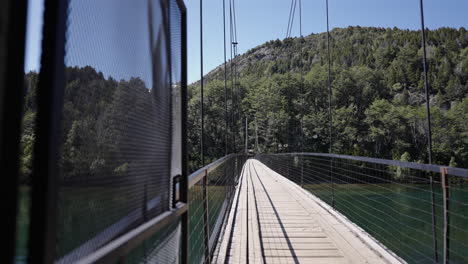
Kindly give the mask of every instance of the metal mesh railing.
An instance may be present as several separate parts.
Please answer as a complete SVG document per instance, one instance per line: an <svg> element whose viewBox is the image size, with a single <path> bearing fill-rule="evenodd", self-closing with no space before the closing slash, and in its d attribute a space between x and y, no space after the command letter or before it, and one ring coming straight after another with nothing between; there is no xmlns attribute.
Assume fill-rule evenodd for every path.
<svg viewBox="0 0 468 264"><path fill-rule="evenodd" d="M327 203L399 256L409 263L431 263L437 258L440 263L445 256L452 263L465 263L468 257L468 169L446 168L441 166L339 155L306 153L260 155L256 158L272 169L299 185Z"/></svg>
<svg viewBox="0 0 468 264"><path fill-rule="evenodd" d="M164 263L179 263L179 251L177 250L180 246L180 237L181 233L180 228L180 219L178 219L142 242L139 246L134 249L123 259L122 263L129 264L141 264Z"/></svg>
<svg viewBox="0 0 468 264"><path fill-rule="evenodd" d="M189 242L189 262L194 263L209 260L216 246L217 240L220 234L225 217L229 211L242 168L248 156L239 154L231 154L214 162L195 172L189 178L189 234L188 238Z"/></svg>

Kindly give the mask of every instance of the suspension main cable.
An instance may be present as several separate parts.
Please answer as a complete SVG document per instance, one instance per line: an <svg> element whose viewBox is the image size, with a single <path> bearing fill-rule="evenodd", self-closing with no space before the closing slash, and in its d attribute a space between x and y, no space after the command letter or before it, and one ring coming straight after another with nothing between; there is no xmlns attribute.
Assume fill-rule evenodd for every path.
<svg viewBox="0 0 468 264"><path fill-rule="evenodd" d="M299 0L299 22L300 42L300 82L301 102L301 123L300 121L301 128L300 126L301 132L301 152L305 152L303 147L304 143L304 126L303 122L304 116L304 93L303 72L303 67L304 63L303 58L303 45L302 24L302 0Z"/></svg>
<svg viewBox="0 0 468 264"><path fill-rule="evenodd" d="M237 124L236 120L240 120L240 108L239 104L240 94L238 83L237 60L238 55L237 46L238 45L237 38L236 14L235 11L235 0L230 0L230 17L231 39L231 56L234 56L231 61L232 83L233 103L233 107L235 102L235 107L236 108L232 107L233 111L232 116L233 116L234 146L234 152L237 152L236 135L239 131L237 131Z"/></svg>
<svg viewBox="0 0 468 264"><path fill-rule="evenodd" d="M423 0L420 0L420 8L421 30L421 43L423 51L422 56L423 54L423 64L424 84L426 104L427 129L426 132L427 136L428 152L428 164L432 164L433 160L432 159L432 141L431 120L430 107L429 96L430 90L428 83L428 72L427 68L426 47L426 39L425 32L424 15Z"/></svg>
<svg viewBox="0 0 468 264"><path fill-rule="evenodd" d="M328 80L329 100L329 153L332 153L332 109L331 111L332 103L332 97L331 76L331 61L330 42L329 21L329 15L328 0L326 0L326 11L327 31L327 38L328 68Z"/></svg>
<svg viewBox="0 0 468 264"><path fill-rule="evenodd" d="M286 34L286 38L290 37L289 36L289 32L291 23L292 12L295 0L291 0L291 3L289 15L287 29Z"/></svg>
<svg viewBox="0 0 468 264"><path fill-rule="evenodd" d="M304 116L304 102L305 100L303 78L303 67L304 63L303 56L303 46L302 23L302 0L299 0L299 22L300 44L300 84L301 104L301 108L300 133L301 137L300 138L300 150L303 154L304 150ZM304 169L303 158L301 154L301 180L300 185L303 186L303 179Z"/></svg>
<svg viewBox="0 0 468 264"><path fill-rule="evenodd" d="M424 78L425 98L427 125L426 133L427 137L428 151L428 160L429 164L432 164L432 139L431 122L431 118L429 96L428 73L427 67L426 48L425 23L424 25L424 11L423 0L420 0L420 8L421 30L421 43L423 51L423 68ZM433 178L431 174L430 179L431 183L432 218L433 239L434 257L434 262L437 263L439 258L438 253L436 230L435 230L437 225L435 205L434 187ZM443 262L446 263L447 261L447 254L449 253L443 250Z"/></svg>
<svg viewBox="0 0 468 264"><path fill-rule="evenodd" d="M227 90L227 60L226 39L226 18L225 1L227 0L223 0L223 40L224 46L223 44L224 54L224 93L225 113L225 155L229 154L228 153L228 135L230 131L229 132L228 123L228 119Z"/></svg>
<svg viewBox="0 0 468 264"><path fill-rule="evenodd" d="M233 144L232 151L234 154L237 150L236 141L236 131L235 127L234 110L234 84L233 73L234 75L233 68L233 51L234 53L233 44L233 29L232 8L232 0L229 0L229 11L230 17L229 15L230 25L230 56L231 54L230 63L230 69L231 75L230 73L231 83L231 124L232 138Z"/></svg>
<svg viewBox="0 0 468 264"><path fill-rule="evenodd" d="M232 0L233 17L233 21L234 33L234 41L237 42L237 34L236 19L235 2L235 0ZM236 51L237 53L237 50Z"/></svg>
<svg viewBox="0 0 468 264"><path fill-rule="evenodd" d="M200 79L201 77L200 82L201 88L200 92L201 116L201 126L200 147L200 152L202 167L205 165L204 152L204 92L204 88L203 67L203 8L203 0L200 0Z"/></svg>
<svg viewBox="0 0 468 264"><path fill-rule="evenodd" d="M294 0L294 5L292 15L290 28L289 33L289 37L291 37L292 33L292 32L294 21L296 10L297 0Z"/></svg>
<svg viewBox="0 0 468 264"><path fill-rule="evenodd" d="M329 9L328 0L326 0L326 10L327 32L327 42L328 64L328 79L329 101L329 153L331 154L333 150L332 131L332 98L331 75L331 62L330 43L329 20ZM332 193L332 208L335 208L334 184L333 175L333 157L330 161L330 177L332 189L331 191Z"/></svg>

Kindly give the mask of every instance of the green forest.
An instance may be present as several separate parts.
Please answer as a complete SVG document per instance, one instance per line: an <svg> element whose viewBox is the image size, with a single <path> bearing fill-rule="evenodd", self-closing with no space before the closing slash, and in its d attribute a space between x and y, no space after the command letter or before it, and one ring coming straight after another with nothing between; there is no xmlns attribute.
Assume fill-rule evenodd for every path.
<svg viewBox="0 0 468 264"><path fill-rule="evenodd" d="M245 117L248 117L249 148L254 149L256 127L260 152L329 152L329 144L327 36L323 33L297 38L271 41L252 49L228 63L228 110L229 128L226 135L224 108L224 68L222 64L205 76L205 128L206 160L211 161L224 156L226 140L229 152L243 152L244 148ZM331 30L332 138L332 149L334 153L419 162L427 162L426 118L422 69L420 32L399 29L351 27ZM155 171L154 161L170 151L170 117L160 113L169 107L169 94L157 94L138 78L117 81L90 67L66 67L66 81L62 123L60 167L62 178L67 181L76 178L106 176L138 176L142 170ZM468 168L468 32L464 29L440 28L427 34L434 160L438 164ZM28 182L32 172L32 159L35 136L36 100L38 73L30 72L25 75L26 92L21 143L21 166L22 182ZM200 151L200 82L189 85L188 112L189 170L193 171L201 166ZM301 119L303 124L303 136L301 130ZM235 67L238 74L232 74Z"/></svg>
<svg viewBox="0 0 468 264"><path fill-rule="evenodd" d="M330 33L332 103L332 144L331 148L333 153L428 163L423 65L422 61L421 32L394 28L358 27L334 28ZM328 152L330 147L327 39L326 32L305 37L271 41L252 49L228 62L228 152L244 151L245 118L248 118L249 149L254 149L256 128L258 133L259 150L264 153L279 152ZM427 48L433 145L433 163L468 168L468 33L465 29L441 28L436 30L427 31ZM205 112L205 153L209 161L223 156L226 137L224 106L224 66L220 65L205 76L204 88ZM192 170L200 166L200 82L189 85L189 126L190 166ZM301 119L303 124L303 136L301 130Z"/></svg>
<svg viewBox="0 0 468 264"><path fill-rule="evenodd" d="M92 179L109 177L132 178L144 177L143 173L154 173L157 169L161 174L163 169L168 171L170 156L170 124L170 89L149 89L145 83L139 78L132 78L118 81L110 77L105 77L102 72L98 72L91 66L84 67L66 67L65 71L66 81L61 125L60 152L60 174L62 180L67 181ZM20 169L23 183L27 183L32 172L32 159L35 136L35 123L37 112L37 103L36 99L38 78L38 74L33 71L25 75L26 94L23 121L23 132L21 136L21 146ZM156 165L155 160L160 161Z"/></svg>

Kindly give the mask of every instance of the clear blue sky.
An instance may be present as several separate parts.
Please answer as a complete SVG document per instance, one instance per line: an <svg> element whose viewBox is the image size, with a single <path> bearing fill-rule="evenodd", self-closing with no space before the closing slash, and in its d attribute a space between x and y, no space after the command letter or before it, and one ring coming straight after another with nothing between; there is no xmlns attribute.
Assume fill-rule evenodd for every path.
<svg viewBox="0 0 468 264"><path fill-rule="evenodd" d="M396 26L400 28L420 29L419 0L329 0L329 10L330 28L345 27L352 25L388 27ZM241 54L249 49L273 39L281 39L285 38L291 0L236 0L238 49ZM204 0L203 6L204 32L204 73L208 72L223 62L223 47L222 0ZM468 28L468 0L424 0L425 16L426 27L433 29L444 26ZM200 79L199 34L199 0L185 0L188 11L188 63L189 67L188 76L189 83ZM325 0L302 0L303 28L303 35L322 32L326 31ZM294 27L293 36L299 36L298 16L296 14ZM230 0L226 0L227 7Z"/></svg>
<svg viewBox="0 0 468 264"><path fill-rule="evenodd" d="M40 66L40 52L41 46L42 22L43 4L43 0L29 0L28 3L27 28L27 35L25 55L25 71L28 72L32 70L34 71L38 71Z"/></svg>
<svg viewBox="0 0 468 264"><path fill-rule="evenodd" d="M419 0L329 0L330 18L330 28L345 27L351 25L389 27L416 29L420 28L419 5ZM281 39L285 37L291 0L236 0L238 47L240 54L271 39ZM205 74L223 62L223 39L222 0L204 0L204 70ZM463 26L468 29L468 0L424 0L426 26L432 29L446 26L458 28ZM199 0L185 0L188 14L188 78L190 84L200 78L199 36ZM29 20L27 38L26 61L25 65L26 71L39 69L40 38L42 5L43 0L29 0L31 9L28 15ZM322 32L326 31L325 0L303 0L302 5L303 23L303 35ZM114 63L107 61L100 69L106 74L121 75L128 70L128 66L118 67L118 60ZM105 3L102 9L87 9L82 12L89 12L88 19L95 12L99 13L101 18L107 17L116 23L116 28L123 27L125 23L105 12L106 8ZM79 64L96 64L100 56L92 57L82 53L72 59ZM298 17L296 13L292 36L299 36ZM142 58L143 54L139 54L140 59L135 60L130 57L125 59L137 65L139 61L147 61ZM133 41L119 48L132 47ZM139 39L142 32L138 32L135 36ZM109 2L109 0L100 0L96 2ZM229 7L229 0L226 0L226 6ZM138 2L147 2L142 0L134 0ZM94 1L86 0L88 4ZM105 46L107 43L99 43Z"/></svg>

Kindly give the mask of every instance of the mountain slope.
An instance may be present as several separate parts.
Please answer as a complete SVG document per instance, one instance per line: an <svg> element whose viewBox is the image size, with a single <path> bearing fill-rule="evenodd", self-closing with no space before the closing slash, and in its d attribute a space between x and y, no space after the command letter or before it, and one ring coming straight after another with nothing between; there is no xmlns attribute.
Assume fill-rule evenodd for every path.
<svg viewBox="0 0 468 264"><path fill-rule="evenodd" d="M404 157L414 161L427 161L422 64L420 32L416 31L382 28L349 27L331 30L332 114L333 118L332 131L332 152L339 153L397 159ZM228 141L231 151L239 151L243 145L245 116L248 116L250 135L254 134L256 117L261 150L265 152L305 151L328 152L329 143L327 37L325 32L298 38L271 41L254 48L235 58L238 73L237 82L231 81L231 62L229 62L228 102L229 110L234 109L234 115L229 114L230 131ZM433 118L434 153L437 163L468 167L468 98L468 32L464 29L441 28L427 33L427 49ZM221 65L206 75L206 139L208 157L214 158L222 155L225 143L224 106L224 66ZM199 133L199 82L191 85L189 91L189 129L193 160L197 160ZM302 138L300 126L303 115L304 135ZM251 148L255 141L252 137L248 143Z"/></svg>

